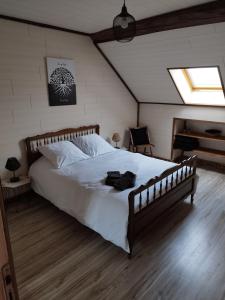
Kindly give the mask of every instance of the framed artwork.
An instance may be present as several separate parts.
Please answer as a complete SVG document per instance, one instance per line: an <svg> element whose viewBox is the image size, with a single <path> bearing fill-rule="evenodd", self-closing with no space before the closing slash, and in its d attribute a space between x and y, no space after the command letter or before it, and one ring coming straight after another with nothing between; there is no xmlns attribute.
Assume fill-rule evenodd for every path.
<svg viewBox="0 0 225 300"><path fill-rule="evenodd" d="M49 99L49 105L51 106L72 105L76 105L76 87L75 68L74 61L70 59L51 58L47 58L48 85Z"/></svg>

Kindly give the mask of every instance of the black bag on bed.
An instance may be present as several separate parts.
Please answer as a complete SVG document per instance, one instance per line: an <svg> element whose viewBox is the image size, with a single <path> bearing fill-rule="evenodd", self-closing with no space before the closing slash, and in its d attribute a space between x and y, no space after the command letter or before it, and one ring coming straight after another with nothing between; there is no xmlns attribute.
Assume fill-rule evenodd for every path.
<svg viewBox="0 0 225 300"><path fill-rule="evenodd" d="M107 173L108 175L105 181L106 186L107 185L114 186L114 188L120 191L122 191L126 189L131 188L135 186L136 179L136 175L133 173L129 171L128 171L123 174L118 173L120 172L115 171L113 172L109 172Z"/></svg>

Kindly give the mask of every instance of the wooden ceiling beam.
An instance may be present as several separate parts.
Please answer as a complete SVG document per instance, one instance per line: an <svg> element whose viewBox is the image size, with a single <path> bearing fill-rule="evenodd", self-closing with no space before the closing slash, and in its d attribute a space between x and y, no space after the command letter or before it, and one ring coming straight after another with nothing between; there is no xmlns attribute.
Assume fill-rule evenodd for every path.
<svg viewBox="0 0 225 300"><path fill-rule="evenodd" d="M217 1L209 2L207 3L179 10L174 11L167 13L139 20L136 23L137 28L136 32L136 36L144 35L152 33L195 26L210 24L216 23L225 22L225 0L219 0ZM104 30L94 33L90 35L92 39L95 43L102 43L112 41L116 40L115 39L112 28Z"/></svg>

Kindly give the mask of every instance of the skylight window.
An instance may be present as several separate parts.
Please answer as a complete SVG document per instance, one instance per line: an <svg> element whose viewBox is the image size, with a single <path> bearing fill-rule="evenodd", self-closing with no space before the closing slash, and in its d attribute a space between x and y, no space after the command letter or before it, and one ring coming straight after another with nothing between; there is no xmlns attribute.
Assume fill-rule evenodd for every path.
<svg viewBox="0 0 225 300"><path fill-rule="evenodd" d="M225 100L224 93L221 76L220 77L219 67L200 67L196 68L183 68L169 69L169 72L183 100L185 104L208 105L214 105L225 106Z"/></svg>

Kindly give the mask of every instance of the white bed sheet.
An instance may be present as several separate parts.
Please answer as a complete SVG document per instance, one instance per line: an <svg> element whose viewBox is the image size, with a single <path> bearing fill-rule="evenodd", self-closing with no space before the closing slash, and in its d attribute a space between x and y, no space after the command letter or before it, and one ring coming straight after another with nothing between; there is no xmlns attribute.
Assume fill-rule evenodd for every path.
<svg viewBox="0 0 225 300"><path fill-rule="evenodd" d="M108 171L112 171L117 170L121 172L130 171L137 175L136 187L147 182L151 178L161 174L163 171L176 165L174 163L147 157L143 155L122 150L116 151L78 162L60 169L54 169L47 159L42 157L31 166L29 174L32 180L32 188L39 194L50 201L57 207L74 217L80 222L99 233L102 237L129 252L129 247L127 237L128 215L128 194L133 188L121 192L117 191L112 187L104 185L104 181Z"/></svg>

